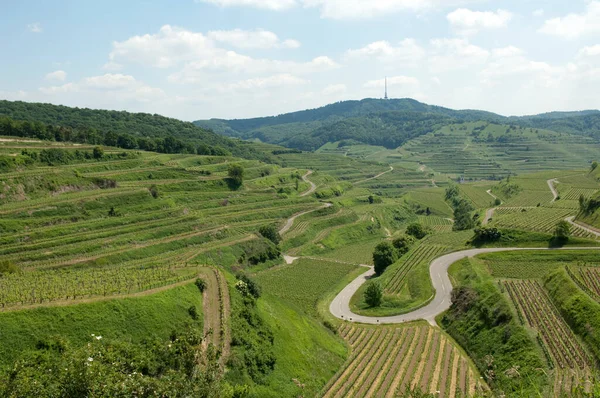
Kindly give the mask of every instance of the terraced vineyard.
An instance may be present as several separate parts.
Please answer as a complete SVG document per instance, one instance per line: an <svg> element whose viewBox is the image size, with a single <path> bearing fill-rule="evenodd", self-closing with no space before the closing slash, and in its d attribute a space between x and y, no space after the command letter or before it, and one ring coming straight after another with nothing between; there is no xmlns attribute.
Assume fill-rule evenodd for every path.
<svg viewBox="0 0 600 398"><path fill-rule="evenodd" d="M453 223L451 219L433 216L419 216L418 219L419 223L426 226L430 228L436 232L450 232L452 229Z"/></svg>
<svg viewBox="0 0 600 398"><path fill-rule="evenodd" d="M418 390L442 397L472 396L477 392L483 391L486 387L480 384L480 380L469 360L463 355L446 336L434 328L422 325L391 327L368 327L345 323L339 328L339 333L352 348L352 353L345 365L327 384L323 390L322 397L393 397L406 392Z"/></svg>
<svg viewBox="0 0 600 398"><path fill-rule="evenodd" d="M398 265L394 265L393 273L384 286L384 291L388 294L399 294L402 290L406 282L407 275L415 268L427 265L434 259L449 249L449 247L440 245L434 245L424 242L404 256Z"/></svg>
<svg viewBox="0 0 600 398"><path fill-rule="evenodd" d="M567 267L567 270L571 276L583 289L585 291L598 301L600 301L600 268L596 267L582 266L577 266L575 272L569 267Z"/></svg>
<svg viewBox="0 0 600 398"><path fill-rule="evenodd" d="M554 390L556 395L563 393L570 393L581 375L586 380L591 374L595 363L560 315L543 288L539 282L530 280L513 280L502 282L515 306L518 310L521 318L531 327L538 331L540 343L544 346L549 359L556 368Z"/></svg>

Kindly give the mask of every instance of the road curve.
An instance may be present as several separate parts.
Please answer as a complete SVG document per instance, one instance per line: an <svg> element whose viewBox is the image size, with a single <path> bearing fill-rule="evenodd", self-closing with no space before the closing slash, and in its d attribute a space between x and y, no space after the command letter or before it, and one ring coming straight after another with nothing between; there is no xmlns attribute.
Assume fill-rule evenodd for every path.
<svg viewBox="0 0 600 398"><path fill-rule="evenodd" d="M330 312L337 318L354 322L373 324L395 324L424 319L435 326L435 317L448 309L451 304L451 293L453 288L447 272L450 265L459 260L485 253L524 250L581 250L600 249L600 247L589 247L587 248L563 248L559 249L539 248L488 248L464 250L444 255L433 260L430 265L430 276L435 293L434 297L427 305L406 314L384 317L373 317L354 314L350 309L350 300L356 292L374 273L373 267L355 279L336 296L330 305Z"/></svg>
<svg viewBox="0 0 600 398"><path fill-rule="evenodd" d="M600 230L594 228L586 224L574 221L575 217L576 216L566 217L565 221L576 227L584 230L596 236L596 237L600 237Z"/></svg>
<svg viewBox="0 0 600 398"><path fill-rule="evenodd" d="M302 180L310 184L310 188L306 191L300 195L300 197L304 197L309 195L315 192L317 188L316 184L306 178L314 172L310 170L306 172L306 174L302 176Z"/></svg>

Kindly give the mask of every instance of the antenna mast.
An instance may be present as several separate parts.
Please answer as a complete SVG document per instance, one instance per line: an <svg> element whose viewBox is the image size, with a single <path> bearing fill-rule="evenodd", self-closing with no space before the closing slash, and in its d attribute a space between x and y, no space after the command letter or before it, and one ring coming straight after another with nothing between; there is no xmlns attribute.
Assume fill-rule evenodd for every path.
<svg viewBox="0 0 600 398"><path fill-rule="evenodd" d="M385 77L385 94L384 99L387 100L388 100L387 84L387 77Z"/></svg>

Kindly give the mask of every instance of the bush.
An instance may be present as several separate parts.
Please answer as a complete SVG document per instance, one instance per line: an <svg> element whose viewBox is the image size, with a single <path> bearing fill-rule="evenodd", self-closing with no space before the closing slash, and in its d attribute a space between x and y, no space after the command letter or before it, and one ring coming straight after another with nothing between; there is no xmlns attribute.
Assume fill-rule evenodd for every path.
<svg viewBox="0 0 600 398"><path fill-rule="evenodd" d="M200 278L197 278L195 281L195 285L197 286L200 291L200 292L204 292L207 286L207 285L206 281Z"/></svg>
<svg viewBox="0 0 600 398"><path fill-rule="evenodd" d="M374 268L377 275L381 275L389 265L393 264L398 258L397 253L395 249L390 242L385 241L378 244L375 248L373 255Z"/></svg>
<svg viewBox="0 0 600 398"><path fill-rule="evenodd" d="M4 261L0 261L0 277L7 274L17 273L21 271L20 270L12 261L8 260L2 260Z"/></svg>
<svg viewBox="0 0 600 398"><path fill-rule="evenodd" d="M376 307L380 306L382 302L383 292L381 286L378 282L371 282L367 287L364 294L364 298L366 303L371 307Z"/></svg>
<svg viewBox="0 0 600 398"><path fill-rule="evenodd" d="M197 320L198 318L198 314L196 306L193 305L188 308L188 312L192 319Z"/></svg>
<svg viewBox="0 0 600 398"><path fill-rule="evenodd" d="M229 180L232 184L234 188L239 188L243 183L244 172L244 168L241 165L237 164L230 164L228 170L228 174Z"/></svg>
<svg viewBox="0 0 600 398"><path fill-rule="evenodd" d="M156 185L152 185L149 189L150 194L151 192L152 197L156 199L159 198L160 194L158 187Z"/></svg>
<svg viewBox="0 0 600 398"><path fill-rule="evenodd" d="M272 225L267 225L259 227L259 232L264 238L268 239L276 245L280 243L281 239L281 237L275 226L271 224Z"/></svg>
<svg viewBox="0 0 600 398"><path fill-rule="evenodd" d="M406 232L407 234L412 236L419 240L425 237L428 233L428 232L425 227L418 223L413 223L407 226Z"/></svg>
<svg viewBox="0 0 600 398"><path fill-rule="evenodd" d="M567 241L571 235L571 229L570 225L567 221L563 220L562 220L557 223L554 233L554 237L559 240L563 241Z"/></svg>
<svg viewBox="0 0 600 398"><path fill-rule="evenodd" d="M479 242L494 242L500 240L503 234L496 228L490 227L479 227L481 228L476 228L474 232L475 232L474 241Z"/></svg>
<svg viewBox="0 0 600 398"><path fill-rule="evenodd" d="M247 275L243 273L237 274L238 284L236 284L236 289L238 286L239 282L243 282L240 286L246 285L244 288L238 288L242 293L241 289L247 289L246 291L247 295L249 295L255 298L259 298L261 294L261 290L258 284L254 280L250 279Z"/></svg>
<svg viewBox="0 0 600 398"><path fill-rule="evenodd" d="M410 236L400 236L392 241L392 244L397 251L398 257L402 256L404 254L409 251L410 248L414 242L414 239Z"/></svg>

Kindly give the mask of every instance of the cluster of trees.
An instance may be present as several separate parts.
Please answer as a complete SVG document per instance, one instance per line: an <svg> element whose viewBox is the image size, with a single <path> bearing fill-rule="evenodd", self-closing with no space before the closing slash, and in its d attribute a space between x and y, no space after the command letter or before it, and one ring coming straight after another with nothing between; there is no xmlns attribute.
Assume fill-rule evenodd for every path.
<svg viewBox="0 0 600 398"><path fill-rule="evenodd" d="M197 126L192 123L182 121L153 114L98 110L35 103L0 101L0 135L25 137L43 140L63 141L118 147L126 149L136 149L168 153L195 153L203 155L232 155L246 158L266 160L268 156L256 148L252 143L233 140Z"/></svg>
<svg viewBox="0 0 600 398"><path fill-rule="evenodd" d="M460 190L457 184L452 184L446 189L445 198L450 203L454 210L454 218L453 231L460 231L474 228L476 224L477 215L471 215L474 209L470 202L466 199L460 196Z"/></svg>
<svg viewBox="0 0 600 398"><path fill-rule="evenodd" d="M392 241L383 241L376 246L373 252L374 270L377 275L381 275L385 270L389 266L398 260L403 255L408 252L416 240L410 235L405 235L397 238Z"/></svg>
<svg viewBox="0 0 600 398"><path fill-rule="evenodd" d="M52 166L63 165L90 160L104 160L127 159L132 159L138 157L137 153L129 152L124 152L116 154L105 154L101 147L96 147L92 151L78 150L68 150L61 148L52 148L35 151L28 149L22 150L21 154L14 156L0 156L0 171L7 171L22 167L35 166L33 165L40 164Z"/></svg>
<svg viewBox="0 0 600 398"><path fill-rule="evenodd" d="M580 195L579 201L580 211L584 214L588 215L594 213L599 207L600 209L600 197L591 198L587 199L584 195Z"/></svg>

